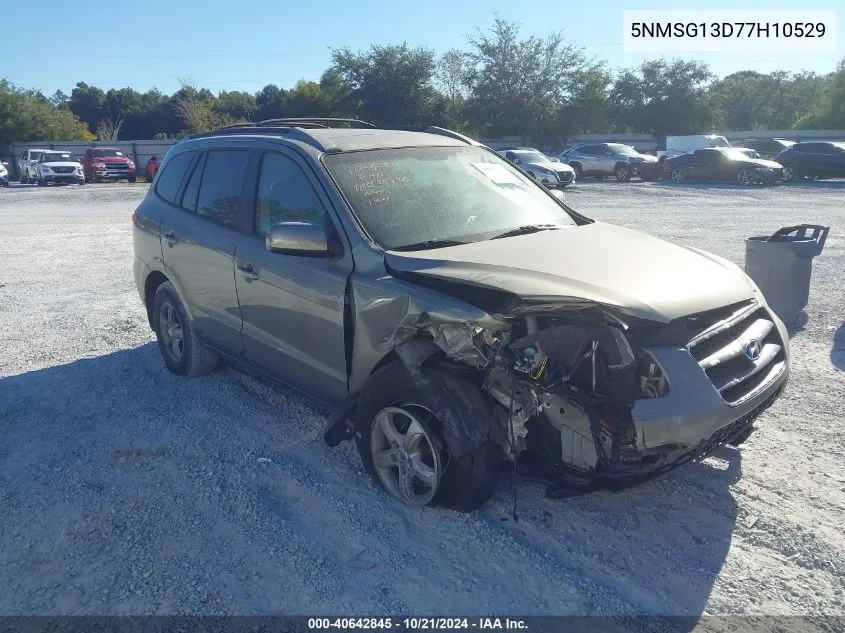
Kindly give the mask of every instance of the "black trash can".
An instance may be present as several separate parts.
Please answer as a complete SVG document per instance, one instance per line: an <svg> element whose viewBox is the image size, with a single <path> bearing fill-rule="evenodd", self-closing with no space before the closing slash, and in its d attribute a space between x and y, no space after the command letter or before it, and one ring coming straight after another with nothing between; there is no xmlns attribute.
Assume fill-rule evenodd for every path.
<svg viewBox="0 0 845 633"><path fill-rule="evenodd" d="M759 287L773 311L778 315L785 324L791 324L798 318L808 302L812 267L812 259L821 253L830 228L818 225L801 224L801 225L782 228L769 237L750 237L746 239L745 271Z"/></svg>

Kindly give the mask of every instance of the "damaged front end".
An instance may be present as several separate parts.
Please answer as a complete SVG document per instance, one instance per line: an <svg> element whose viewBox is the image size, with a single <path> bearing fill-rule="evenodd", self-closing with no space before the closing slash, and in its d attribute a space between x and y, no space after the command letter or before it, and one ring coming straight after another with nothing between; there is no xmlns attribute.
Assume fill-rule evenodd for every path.
<svg viewBox="0 0 845 633"><path fill-rule="evenodd" d="M638 399L662 397L668 393L669 383L660 366L647 351L633 349L626 335L627 323L601 306L592 305L558 306L510 308L504 316L511 328L494 332L464 330L464 338L453 336L454 350L462 355L461 359L484 371L480 386L496 405L492 407L496 427L503 429L501 447L522 474L553 484L549 491L597 486L657 468L667 455L647 455L638 446L631 410ZM453 358L453 348L435 339L447 357ZM476 356L467 358L468 349L475 350Z"/></svg>
<svg viewBox="0 0 845 633"><path fill-rule="evenodd" d="M427 322L421 333L426 343L416 338L399 345L396 350L415 378L423 379L419 368L433 357L475 371L477 385L490 400L493 420L480 423L477 431L497 441L520 475L549 484L548 496L564 496L598 488L628 486L706 454L749 430L752 422L777 397L780 387L741 408L727 407L703 372L689 376L696 362L683 347L691 331L702 326L698 316L667 324L650 323L616 314L604 306L576 302L571 305L511 305L496 316L508 326L494 330L468 324ZM659 359L661 349L686 354L691 364L678 372L679 393L672 395L669 377ZM663 400L667 415L643 419L639 411L659 406ZM700 406L696 400L700 391L715 398ZM676 416L678 403L688 402L689 425L683 410ZM650 350L643 342L655 341L663 345ZM785 368L772 367L779 377ZM669 431L663 430L669 419L673 425Z"/></svg>
<svg viewBox="0 0 845 633"><path fill-rule="evenodd" d="M363 362L363 350L383 358L392 352L402 361L442 425L444 438L453 458L469 453L491 439L499 446L521 476L547 483L549 496L564 496L602 487L627 486L704 455L750 431L754 419L777 398L788 376L788 338L782 324L754 299L664 322L632 316L617 308L581 298L557 298L546 303L473 287L404 275L378 285L353 287L352 312L355 316L355 354L349 356L354 382L361 385L373 367ZM473 394L444 390L440 372L458 373L475 387ZM747 361L738 351L750 336L760 337L767 361ZM332 446L355 433L350 422L343 429L339 414L325 436ZM443 293L459 300L443 310ZM417 289L409 294L408 281Z"/></svg>

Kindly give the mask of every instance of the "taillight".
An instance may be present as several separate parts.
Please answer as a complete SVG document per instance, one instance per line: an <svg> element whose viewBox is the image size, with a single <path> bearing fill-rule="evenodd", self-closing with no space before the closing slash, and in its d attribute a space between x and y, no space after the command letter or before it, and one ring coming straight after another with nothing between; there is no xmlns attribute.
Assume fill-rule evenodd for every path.
<svg viewBox="0 0 845 633"><path fill-rule="evenodd" d="M137 209L133 212L132 217L132 221L133 225L137 225L139 221L140 217Z"/></svg>

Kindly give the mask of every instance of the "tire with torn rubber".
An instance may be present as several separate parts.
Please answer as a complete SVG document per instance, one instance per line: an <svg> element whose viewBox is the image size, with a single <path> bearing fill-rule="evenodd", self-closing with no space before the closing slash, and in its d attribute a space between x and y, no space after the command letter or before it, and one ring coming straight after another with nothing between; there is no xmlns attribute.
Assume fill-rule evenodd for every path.
<svg viewBox="0 0 845 633"><path fill-rule="evenodd" d="M193 325L173 285L168 281L160 284L154 293L152 314L153 318L153 326L161 353L168 370L175 374L187 377L194 377L211 373L217 366L219 358L198 339Z"/></svg>
<svg viewBox="0 0 845 633"><path fill-rule="evenodd" d="M442 425L437 419L406 368L400 361L393 361L373 373L362 388L355 419L356 444L364 466L375 482L397 500L410 506L436 505L463 512L472 512L486 502L496 492L502 460L502 450L490 439L477 449L459 457L452 457L443 438ZM425 433L425 439L434 447L435 455L428 456L428 463L439 463L439 480L430 501L423 503L411 503L391 491L378 474L373 457L373 435L379 413L396 409L408 411ZM478 389L465 380L449 372L425 366L421 370L438 385L444 399L448 400L450 392L457 389ZM493 415L488 411L479 411L478 416Z"/></svg>

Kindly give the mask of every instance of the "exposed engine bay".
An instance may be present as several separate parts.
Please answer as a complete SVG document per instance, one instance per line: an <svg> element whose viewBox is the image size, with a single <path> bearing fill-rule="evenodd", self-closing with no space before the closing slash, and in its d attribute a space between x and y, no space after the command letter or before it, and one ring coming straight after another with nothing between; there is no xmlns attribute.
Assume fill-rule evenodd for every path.
<svg viewBox="0 0 845 633"><path fill-rule="evenodd" d="M421 332L432 337L427 345L418 338L398 346L397 351L422 388L424 379L419 367L426 362L442 362L469 375L492 402L493 421L489 431L522 476L547 483L549 496L564 496L600 487L629 485L711 451L750 426L758 412L745 416L710 438L703 438L694 445L680 443L649 449L639 444L631 411L638 400L663 398L669 391L669 382L662 368L649 352L630 343L642 339L642 332L632 332L630 323L598 305L513 310L504 320L511 328L494 331L469 324L426 324ZM682 347L689 334L667 325L660 327L662 339L675 339L673 344Z"/></svg>
<svg viewBox="0 0 845 633"><path fill-rule="evenodd" d="M430 325L426 328L433 342L453 365L463 365L464 371L474 367L478 385L493 401L492 411L496 419L490 435L499 441L506 455L528 476L549 482L581 486L595 483L596 479L626 472L625 466L649 458L637 450L631 408L637 399L662 397L668 390L668 383L659 366L647 352L634 350L626 337L627 323L597 305L570 309L549 310L507 318L512 328L495 332L466 324ZM412 371L425 360L408 354L405 345L420 345L418 341L398 346L400 355ZM433 347L422 356L433 356L437 351Z"/></svg>

